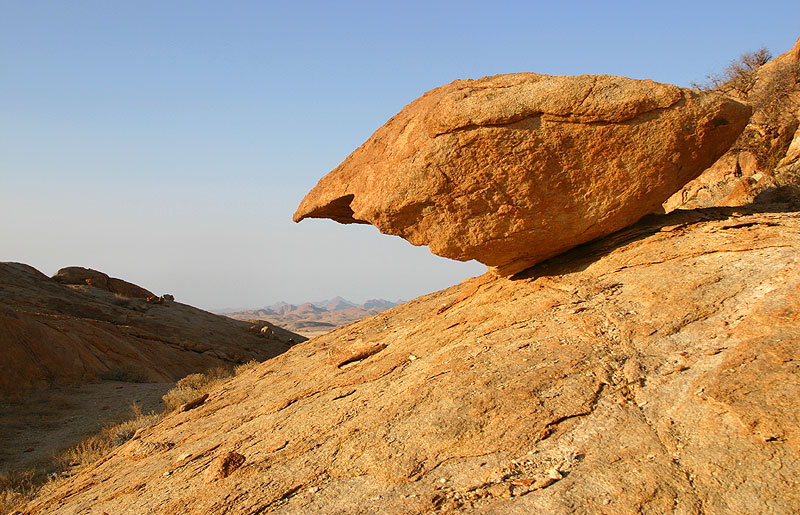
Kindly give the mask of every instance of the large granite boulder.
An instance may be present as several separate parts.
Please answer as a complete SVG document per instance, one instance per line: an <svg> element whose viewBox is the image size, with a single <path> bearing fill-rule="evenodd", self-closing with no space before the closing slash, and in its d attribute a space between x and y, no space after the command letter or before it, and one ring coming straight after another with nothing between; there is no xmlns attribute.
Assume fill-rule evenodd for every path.
<svg viewBox="0 0 800 515"><path fill-rule="evenodd" d="M155 296L152 292L132 283L116 278L112 278L102 272L89 268L73 266L60 269L52 278L59 283L71 285L87 285L121 295L126 297L145 298Z"/></svg>
<svg viewBox="0 0 800 515"><path fill-rule="evenodd" d="M311 218L329 218L342 223L370 223L385 233L401 236L415 245L427 245L434 254L458 260L479 260L500 275L512 275L574 246L621 229L660 207L662 202L713 163L735 141L750 117L750 108L729 98L649 81L610 76L552 76L524 73L456 81L428 92L404 108L326 177L305 197L294 216L295 221Z"/></svg>

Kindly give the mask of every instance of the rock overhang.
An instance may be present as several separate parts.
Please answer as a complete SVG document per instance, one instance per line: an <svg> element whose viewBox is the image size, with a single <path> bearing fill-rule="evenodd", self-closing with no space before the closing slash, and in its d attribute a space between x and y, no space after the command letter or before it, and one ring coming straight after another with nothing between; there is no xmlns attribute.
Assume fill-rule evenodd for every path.
<svg viewBox="0 0 800 515"><path fill-rule="evenodd" d="M463 261L476 258L499 275L509 276L577 245L626 227L657 208L663 201L713 163L738 137L752 112L748 106L719 95L650 81L603 75L555 76L522 73L456 81L428 92L401 110L327 176L304 198L293 218L298 222L306 218L329 218L341 223L370 223L384 233L401 236L416 245L426 245L437 255Z"/></svg>

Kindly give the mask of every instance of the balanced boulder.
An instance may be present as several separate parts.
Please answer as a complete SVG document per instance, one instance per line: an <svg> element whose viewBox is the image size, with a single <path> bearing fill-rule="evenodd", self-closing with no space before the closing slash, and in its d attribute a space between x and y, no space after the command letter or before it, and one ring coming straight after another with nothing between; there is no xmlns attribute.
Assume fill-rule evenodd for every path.
<svg viewBox="0 0 800 515"><path fill-rule="evenodd" d="M662 202L713 163L732 145L749 119L751 108L726 97L649 81L602 75L556 76L522 73L456 81L428 92L404 108L326 177L304 198L293 218L298 222L306 218L329 218L341 223L370 223L384 233L400 236L415 245L426 245L437 255L463 261L476 259L503 277L514 274L570 248L625 227L659 208Z"/></svg>

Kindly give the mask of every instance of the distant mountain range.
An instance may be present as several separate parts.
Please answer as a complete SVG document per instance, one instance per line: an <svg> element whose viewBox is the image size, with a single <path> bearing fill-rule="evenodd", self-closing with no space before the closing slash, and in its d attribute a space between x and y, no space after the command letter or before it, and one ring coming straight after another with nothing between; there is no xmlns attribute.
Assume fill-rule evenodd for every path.
<svg viewBox="0 0 800 515"><path fill-rule="evenodd" d="M401 300L394 302L383 299L371 299L360 305L338 296L331 299L304 303L296 305L283 302L279 302L257 309L220 312L229 317L241 320L264 320L309 337L325 333L337 327L348 324L369 316L374 315L403 303Z"/></svg>

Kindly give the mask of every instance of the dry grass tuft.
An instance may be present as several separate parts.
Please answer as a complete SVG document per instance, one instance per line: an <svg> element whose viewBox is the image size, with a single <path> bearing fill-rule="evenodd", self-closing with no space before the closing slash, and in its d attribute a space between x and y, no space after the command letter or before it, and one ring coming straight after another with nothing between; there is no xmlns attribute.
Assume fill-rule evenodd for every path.
<svg viewBox="0 0 800 515"><path fill-rule="evenodd" d="M29 501L36 493L39 489L40 485L47 481L46 476L43 471L37 469L22 472L16 471L8 471L0 472L0 513L4 514L9 513Z"/></svg>
<svg viewBox="0 0 800 515"><path fill-rule="evenodd" d="M135 383L143 383L148 382L149 379L147 373L142 370L129 367L120 366L98 374L102 380L108 380Z"/></svg>
<svg viewBox="0 0 800 515"><path fill-rule="evenodd" d="M92 464L105 457L115 449L131 439L138 429L154 425L163 415L152 412L144 414L138 404L134 402L131 407L131 418L116 424L107 426L97 434L89 436L75 446L69 448L55 456L50 470L36 469L21 471L8 471L0 473L0 514L10 513L31 500L44 488L48 488L74 474L85 467Z"/></svg>
<svg viewBox="0 0 800 515"><path fill-rule="evenodd" d="M197 373L188 375L177 382L175 387L165 394L162 398L167 412L175 411L185 404L197 399L204 394L208 393L217 386L231 377L241 374L258 366L260 362L252 360L235 367L233 371L223 368L216 368L204 373Z"/></svg>
<svg viewBox="0 0 800 515"><path fill-rule="evenodd" d="M217 368L205 373L190 374L177 382L175 387L165 394L162 398L167 412L175 411L188 402L196 399L202 395L207 393L227 379L233 376L232 371L222 368Z"/></svg>
<svg viewBox="0 0 800 515"><path fill-rule="evenodd" d="M75 467L84 467L98 460L109 453L113 448L109 440L101 434L88 437L73 447L56 456L55 460L61 470L67 471Z"/></svg>
<svg viewBox="0 0 800 515"><path fill-rule="evenodd" d="M260 362L252 360L235 367L234 372L237 376L245 372L255 368L260 364Z"/></svg>
<svg viewBox="0 0 800 515"><path fill-rule="evenodd" d="M83 468L105 457L113 450L131 439L138 429L154 425L163 415L152 412L144 414L138 403L134 402L131 406L132 417L122 422L105 427L100 433L88 437L75 446L68 449L57 456L55 460L61 471L71 471L74 467Z"/></svg>

